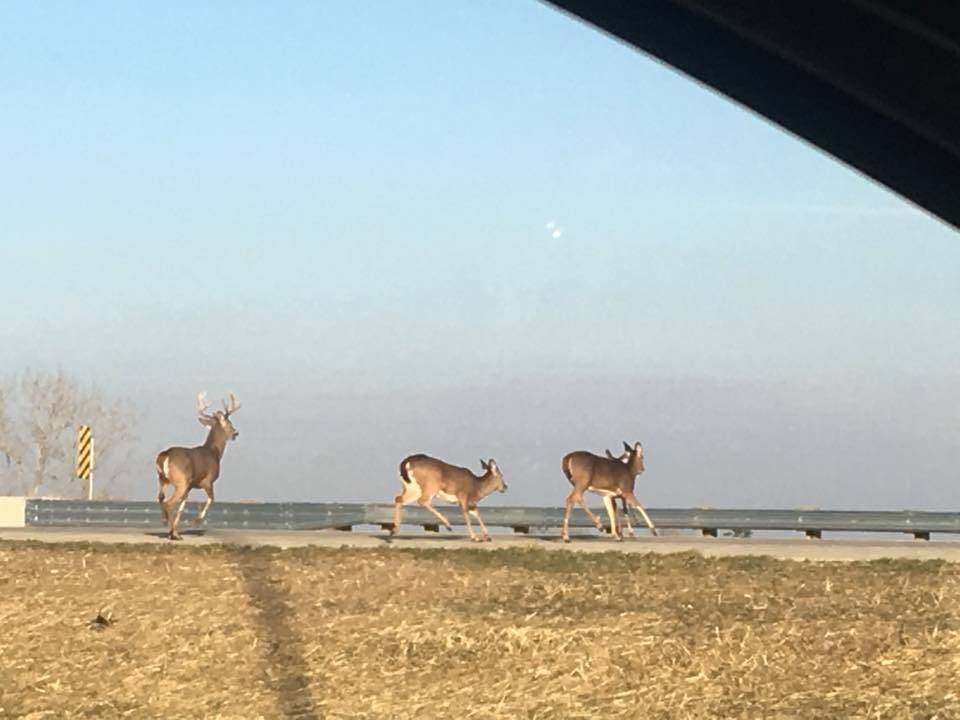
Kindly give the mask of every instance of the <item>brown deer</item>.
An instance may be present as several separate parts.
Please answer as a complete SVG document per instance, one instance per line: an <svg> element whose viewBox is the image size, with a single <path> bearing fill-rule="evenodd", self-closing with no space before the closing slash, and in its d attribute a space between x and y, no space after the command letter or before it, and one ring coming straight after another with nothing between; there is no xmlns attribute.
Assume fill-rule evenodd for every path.
<svg viewBox="0 0 960 720"><path fill-rule="evenodd" d="M561 536L566 543L570 541L568 529L570 515L574 502L578 502L600 531L604 530L600 520L587 506L583 497L585 492L591 491L601 495L610 520L612 535L618 540L623 539L617 524L614 498L619 497L624 499L628 507L639 510L652 534L659 534L646 512L638 502L633 492L635 477L644 471L643 449L639 441L632 447L624 441L626 456L623 460L612 457L602 457L586 451L577 451L565 455L562 460L562 470L573 487L566 499Z"/></svg>
<svg viewBox="0 0 960 720"><path fill-rule="evenodd" d="M455 466L423 454L415 454L404 459L400 465L400 475L402 483L402 492L395 497L394 523L390 533L396 534L400 526L401 507L415 500L432 513L452 532L452 527L446 517L431 505L431 500L437 496L446 501L460 505L471 540L480 541L474 532L470 519L471 514L480 524L483 541L490 541L490 536L480 516L477 506L478 502L494 491L505 492L507 488L495 459L480 462L485 474L478 477L467 468Z"/></svg>
<svg viewBox="0 0 960 720"><path fill-rule="evenodd" d="M625 498L622 496L613 496L613 503L615 510L618 498L619 499L627 530L630 537L636 537L630 520L630 516ZM618 456L615 456L609 449L605 449L605 453L607 458L621 462L626 463L630 453L626 450ZM614 512L619 524L619 512Z"/></svg>
<svg viewBox="0 0 960 720"><path fill-rule="evenodd" d="M214 499L213 485L219 475L221 462L227 442L237 438L239 433L234 427L229 417L241 407L232 392L229 396L230 404L223 402L223 410L210 414L206 412L208 407L203 392L197 395L197 410L199 422L210 429L203 445L191 448L171 447L159 453L156 459L159 487L158 499L163 519L170 529L169 536L170 540L182 540L177 527L190 490L195 488L202 489L207 494L207 500L193 524L196 528L201 525ZM165 488L167 484L173 485L173 494L165 499Z"/></svg>

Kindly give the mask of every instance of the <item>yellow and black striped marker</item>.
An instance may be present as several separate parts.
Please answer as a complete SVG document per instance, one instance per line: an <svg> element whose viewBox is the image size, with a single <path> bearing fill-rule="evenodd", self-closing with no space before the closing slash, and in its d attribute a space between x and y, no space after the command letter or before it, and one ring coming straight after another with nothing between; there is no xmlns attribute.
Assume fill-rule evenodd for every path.
<svg viewBox="0 0 960 720"><path fill-rule="evenodd" d="M81 425L78 430L77 437L76 477L80 479L89 481L91 477L93 464L93 439L91 429L88 425Z"/></svg>

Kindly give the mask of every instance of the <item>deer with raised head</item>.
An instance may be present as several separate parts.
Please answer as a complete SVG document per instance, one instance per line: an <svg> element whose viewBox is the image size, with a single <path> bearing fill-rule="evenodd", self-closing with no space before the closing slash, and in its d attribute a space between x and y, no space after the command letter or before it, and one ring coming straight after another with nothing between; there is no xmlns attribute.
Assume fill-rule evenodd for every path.
<svg viewBox="0 0 960 720"><path fill-rule="evenodd" d="M575 502L579 503L598 529L604 531L600 520L585 503L584 494L589 491L601 495L610 520L611 533L618 541L623 538L618 528L614 498L621 497L628 508L639 511L653 535L659 534L649 517L634 495L635 478L644 471L643 447L638 441L633 447L624 441L625 456L622 460L615 457L602 457L586 451L575 451L564 456L561 465L564 473L573 487L566 499L561 537L566 542L570 541L568 529L570 513Z"/></svg>
<svg viewBox="0 0 960 720"><path fill-rule="evenodd" d="M627 528L627 532L630 537L636 537L631 523L630 516L625 498L622 495L613 497L613 504L616 511L617 500L619 499L621 504L621 509ZM629 457L629 450L625 450L619 456L615 456L609 449L605 449L605 453L607 458L621 462L626 463ZM619 524L620 511L614 512Z"/></svg>
<svg viewBox="0 0 960 720"><path fill-rule="evenodd" d="M230 418L240 407L233 393L229 394L230 404L223 400L223 409L210 414L203 392L197 395L197 412L199 422L209 429L205 442L199 446L190 448L171 447L158 454L156 459L159 487L158 499L163 520L170 528L169 536L171 540L182 540L176 528L191 489L201 489L207 494L207 500L193 524L196 528L202 524L209 509L214 500L214 483L220 474L220 464L228 441L236 439L240 433L234 428ZM169 498L165 498L165 489L168 484L173 486L173 493Z"/></svg>
<svg viewBox="0 0 960 720"><path fill-rule="evenodd" d="M480 461L485 474L477 476L470 469L452 465L424 454L416 454L406 458L400 463L401 493L395 497L394 521L391 533L396 535L400 526L401 509L403 505L416 501L437 517L452 532L452 527L446 517L431 505L431 500L435 497L459 505L463 513L469 535L474 542L480 541L472 528L470 517L475 517L481 528L483 541L490 541L489 533L481 518L477 507L480 500L495 491L505 492L507 487L503 480L502 474L495 460Z"/></svg>

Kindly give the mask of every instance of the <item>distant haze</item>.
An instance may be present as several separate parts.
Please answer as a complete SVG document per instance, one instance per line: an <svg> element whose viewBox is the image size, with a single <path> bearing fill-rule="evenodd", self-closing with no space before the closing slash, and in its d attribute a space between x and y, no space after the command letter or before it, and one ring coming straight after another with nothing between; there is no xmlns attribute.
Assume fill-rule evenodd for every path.
<svg viewBox="0 0 960 720"><path fill-rule="evenodd" d="M22 4L7 9L0 39L0 264L0 373L58 367L138 404L140 439L117 487L130 497L155 497L153 457L163 446L203 441L192 403L201 389L214 401L232 389L244 403L235 420L241 437L227 449L217 498L390 501L398 488L397 464L409 452L427 452L479 470L479 458L496 457L511 490L495 502L558 505L568 490L559 459L569 449L618 450L622 441L643 441L648 463L637 494L648 506L793 506L954 509L960 507L960 248L957 233L815 150L672 71L545 6L502 1L489 3L220 5Z"/></svg>

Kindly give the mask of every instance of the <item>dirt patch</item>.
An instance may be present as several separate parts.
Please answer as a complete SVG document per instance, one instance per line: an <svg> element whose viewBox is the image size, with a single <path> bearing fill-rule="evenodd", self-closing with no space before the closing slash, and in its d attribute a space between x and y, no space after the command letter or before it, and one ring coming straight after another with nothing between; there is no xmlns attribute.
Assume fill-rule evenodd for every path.
<svg viewBox="0 0 960 720"><path fill-rule="evenodd" d="M802 563L754 558L704 559L694 554L664 555L586 554L521 550L485 551L279 549L230 547L67 545L1 542L0 563L0 717L52 718L175 717L222 718L557 718L630 717L663 718L960 717L960 614L960 566L941 562Z"/></svg>

